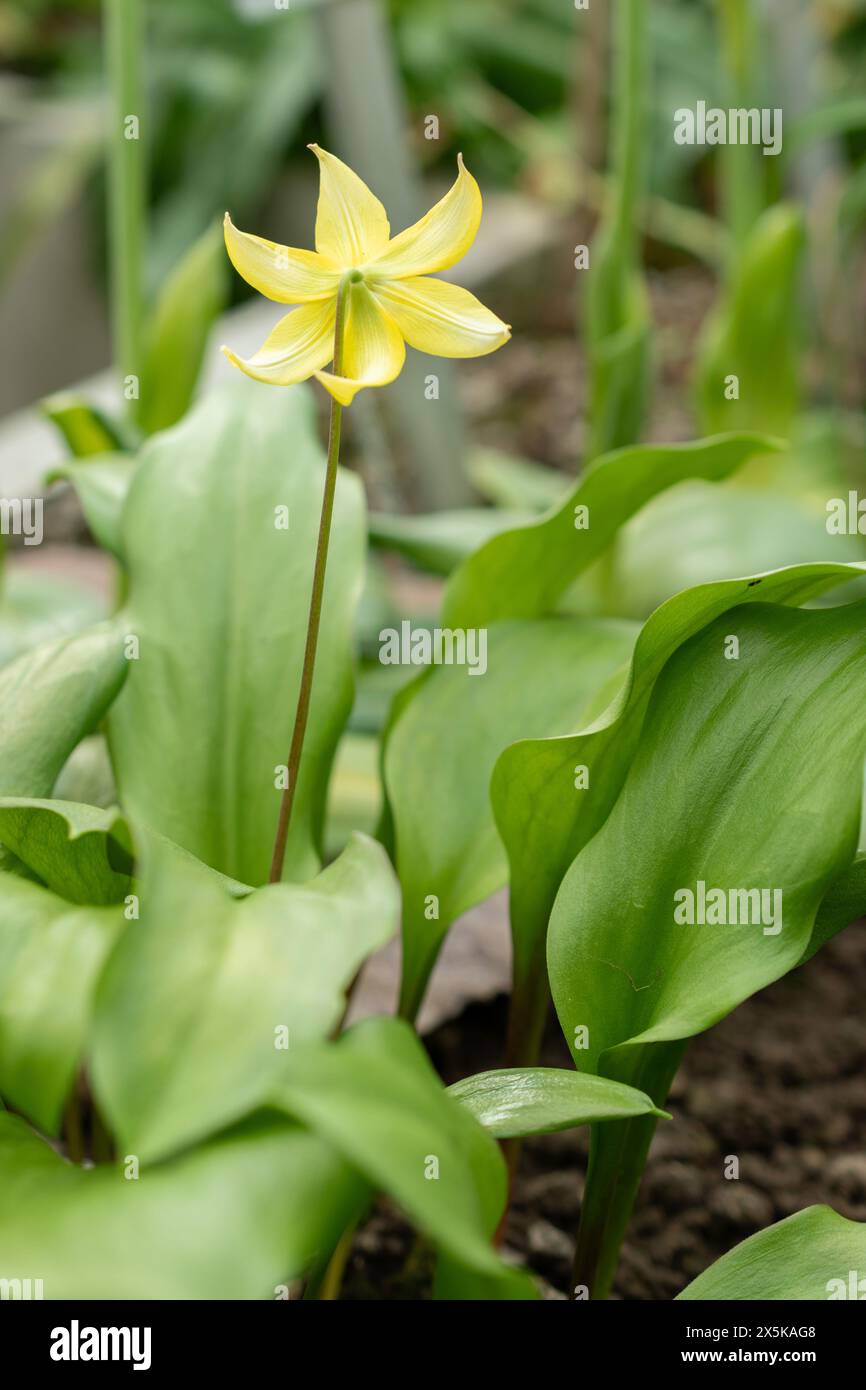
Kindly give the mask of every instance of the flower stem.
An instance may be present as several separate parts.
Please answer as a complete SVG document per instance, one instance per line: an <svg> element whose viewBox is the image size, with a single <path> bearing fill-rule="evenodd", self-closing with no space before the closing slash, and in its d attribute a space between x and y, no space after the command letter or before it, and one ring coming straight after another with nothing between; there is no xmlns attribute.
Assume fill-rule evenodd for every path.
<svg viewBox="0 0 866 1390"><path fill-rule="evenodd" d="M342 418L342 405L332 397L325 483L313 578L307 631L300 687L288 762L287 784L282 795L269 879L272 884L281 880L304 739L308 720L319 630L320 626L327 558L338 469ZM333 373L340 376L342 369L343 332L349 281L344 277L337 297L334 344Z"/></svg>
<svg viewBox="0 0 866 1390"><path fill-rule="evenodd" d="M139 378L142 370L143 306L143 254L145 207L145 165L141 127L143 123L143 99L141 74L142 12L140 0L104 0L105 59L110 87L108 201L108 221L114 365L123 382L129 377ZM131 393L127 398L134 415L137 398Z"/></svg>

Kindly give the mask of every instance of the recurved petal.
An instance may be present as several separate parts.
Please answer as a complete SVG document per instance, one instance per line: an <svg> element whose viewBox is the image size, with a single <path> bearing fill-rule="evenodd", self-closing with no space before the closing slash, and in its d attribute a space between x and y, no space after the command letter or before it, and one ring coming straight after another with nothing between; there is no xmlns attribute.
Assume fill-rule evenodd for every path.
<svg viewBox="0 0 866 1390"><path fill-rule="evenodd" d="M360 267L387 247L390 234L389 221L384 207L357 174L335 156L312 144L309 148L315 153L320 165L320 185L315 236L317 251L344 269Z"/></svg>
<svg viewBox="0 0 866 1390"><path fill-rule="evenodd" d="M222 350L230 361L249 376L266 383L278 385L289 385L306 379L331 359L333 350L336 301L331 300L326 303L316 303L302 306L286 315L279 321L259 351L251 359L243 359L224 346Z"/></svg>
<svg viewBox="0 0 866 1390"><path fill-rule="evenodd" d="M422 219L394 237L383 251L369 266L371 273L395 277L411 277L428 274L451 266L464 256L474 240L481 220L482 200L477 182L464 166L462 155L458 155L459 176L450 190Z"/></svg>
<svg viewBox="0 0 866 1390"><path fill-rule="evenodd" d="M413 277L376 283L373 291L388 314L393 318L406 341L415 349L437 356L459 358L480 356L494 351L510 338L510 328L468 291L451 283L429 277Z"/></svg>
<svg viewBox="0 0 866 1390"><path fill-rule="evenodd" d="M239 230L226 212L224 222L225 242L229 257L238 273L261 294L280 303L305 303L324 299L336 294L341 270L330 260L317 252L287 247Z"/></svg>
<svg viewBox="0 0 866 1390"><path fill-rule="evenodd" d="M343 337L342 370L340 375L318 371L316 377L341 404L349 406L360 388L386 385L399 375L405 360L405 347L402 336L395 322L381 307L364 283L351 285L347 298L346 319Z"/></svg>

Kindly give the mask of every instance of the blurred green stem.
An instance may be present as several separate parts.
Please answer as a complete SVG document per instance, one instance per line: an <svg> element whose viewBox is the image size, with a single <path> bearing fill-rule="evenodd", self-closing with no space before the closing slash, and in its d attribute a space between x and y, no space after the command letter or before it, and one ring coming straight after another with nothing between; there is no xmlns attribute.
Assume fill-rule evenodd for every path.
<svg viewBox="0 0 866 1390"><path fill-rule="evenodd" d="M127 377L140 378L142 365L143 308L142 300L145 205L145 162L142 138L143 100L141 69L143 33L141 0L103 0L105 56L110 95L108 151L108 229L114 366L123 383L130 414L136 416L137 392L127 394Z"/></svg>
<svg viewBox="0 0 866 1390"><path fill-rule="evenodd" d="M717 0L722 56L730 107L749 108L755 103L755 75L759 36L751 0ZM751 145L728 144L721 149L721 186L725 217L731 237L731 257L737 255L761 211L765 200L760 153Z"/></svg>

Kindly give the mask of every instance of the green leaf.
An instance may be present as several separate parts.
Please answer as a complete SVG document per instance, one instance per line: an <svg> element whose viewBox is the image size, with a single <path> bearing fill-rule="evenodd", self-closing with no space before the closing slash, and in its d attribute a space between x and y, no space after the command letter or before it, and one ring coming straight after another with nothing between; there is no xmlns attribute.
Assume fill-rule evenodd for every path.
<svg viewBox="0 0 866 1390"><path fill-rule="evenodd" d="M338 1042L299 1052L285 1080L275 1090L274 1099L337 1150L377 1188L390 1194L438 1246L479 1273L500 1277L504 1269L489 1242L504 1205L506 1186L505 1165L494 1142L465 1110L446 1094L412 1028L399 1020L377 1017L353 1027Z"/></svg>
<svg viewBox="0 0 866 1390"><path fill-rule="evenodd" d="M669 600L650 617L638 636L629 675L611 695L611 704L594 724L575 736L520 741L507 748L496 764L491 783L491 798L497 825L509 855L512 933L529 959L539 951L557 890L572 861L605 822L620 791L633 758L654 684L665 663L683 644L730 609L762 601L792 605L803 604L860 575L866 566L825 563L792 567L765 575L699 586ZM576 790L575 769L588 768L589 787Z"/></svg>
<svg viewBox="0 0 866 1390"><path fill-rule="evenodd" d="M48 473L47 482L65 480L74 486L87 523L95 539L102 548L122 559L119 529L122 510L137 466L135 458L122 454L108 454L93 458L68 460Z"/></svg>
<svg viewBox="0 0 866 1390"><path fill-rule="evenodd" d="M47 886L70 903L104 905L121 901L128 892L131 867L128 832L123 816L116 808L107 810L74 802L1 797L0 802L0 841Z"/></svg>
<svg viewBox="0 0 866 1390"><path fill-rule="evenodd" d="M739 255L730 288L708 322L702 338L696 370L697 403L704 431L758 428L783 435L788 434L799 405L799 312L797 287L805 240L802 213L793 207L779 203L760 217ZM726 381L735 375L739 382L739 399L726 399Z"/></svg>
<svg viewBox="0 0 866 1390"><path fill-rule="evenodd" d="M440 665L419 682L389 732L384 764L403 900L403 970L401 1008L407 1016L414 1015L449 925L463 912L499 888L507 876L506 856L493 819L489 793L490 776L500 752L516 738L547 735L580 727L598 690L629 657L634 633L628 625L611 622L554 618L535 622L494 624L487 634L487 672L473 677L466 667ZM438 898L436 918L429 917L430 895Z"/></svg>
<svg viewBox="0 0 866 1390"><path fill-rule="evenodd" d="M65 1162L18 1118L0 1114L0 1264L7 1278L41 1277L46 1299L176 1299L227 1300L274 1299L280 1286L300 1275L328 1254L345 1228L360 1214L367 1196L366 1186L333 1151L314 1136L284 1122L251 1122L169 1163L142 1169L135 1179L124 1155L118 1167L100 1166L88 1172Z"/></svg>
<svg viewBox="0 0 866 1390"><path fill-rule="evenodd" d="M193 397L210 331L225 303L227 295L227 265L221 225L212 225L187 251L165 282L146 328L144 365L142 373L139 418L142 428L149 434L172 426L184 415Z"/></svg>
<svg viewBox="0 0 866 1390"><path fill-rule="evenodd" d="M0 671L0 794L8 796L49 797L57 777L74 747L98 724L120 688L127 673L121 630L115 625L106 623L80 634L46 643L24 654Z"/></svg>
<svg viewBox="0 0 866 1390"><path fill-rule="evenodd" d="M130 445L120 426L101 410L83 398L72 393L59 393L42 402L42 411L61 434L74 458L86 458L125 450Z"/></svg>
<svg viewBox="0 0 866 1390"><path fill-rule="evenodd" d="M600 1077L563 1069L538 1067L495 1070L477 1074L452 1085L447 1090L497 1139L554 1132L600 1121L649 1114L665 1118L649 1097L631 1087Z"/></svg>
<svg viewBox="0 0 866 1390"><path fill-rule="evenodd" d="M45 889L6 872L0 875L0 1094L47 1132L56 1134L63 1106L86 1045L96 984L103 965L124 923L119 908L75 907Z"/></svg>
<svg viewBox="0 0 866 1390"><path fill-rule="evenodd" d="M140 888L141 920L124 935L102 978L93 1030L92 1076L96 1094L122 1145L147 1161L158 1159L244 1116L260 1104L291 1065L294 1050L304 1043L325 1037L339 1021L345 1005L345 992L363 960L394 933L399 905L392 870L380 845L358 835L339 859L308 885L271 885L237 901L207 869L160 838L143 836L143 872Z"/></svg>
<svg viewBox="0 0 866 1390"><path fill-rule="evenodd" d="M279 807L276 772L287 760L299 684L324 478L322 452L315 435L311 396L305 387L272 390L244 379L204 401L176 429L154 438L145 448L124 510L122 543L132 583L127 628L138 636L141 650L108 725L121 802L135 824L151 825L224 874L255 886L267 880ZM352 702L352 621L362 579L365 548L363 498L358 478L343 473L338 481L312 703L287 854L286 878L307 878L316 873L328 776L336 743ZM281 507L288 508L288 530L277 527Z"/></svg>
<svg viewBox="0 0 866 1390"><path fill-rule="evenodd" d="M579 1070L597 1071L607 1050L684 1039L711 1026L750 995L796 965L807 945L821 900L833 880L849 867L857 847L866 735L861 686L866 673L865 604L808 612L763 603L728 612L677 650L656 682L636 754L617 802L597 835L578 855L557 896L547 939L551 986L564 1031ZM681 925L676 918L678 892L698 894L701 882L709 889L767 891L758 925ZM724 658L728 633L739 639L739 660ZM586 1026L589 1040L575 1045L575 1029Z"/></svg>
<svg viewBox="0 0 866 1390"><path fill-rule="evenodd" d="M677 1296L680 1300L751 1301L815 1301L864 1298L860 1282L866 1262L866 1224L846 1219L828 1207L815 1205L798 1212L747 1239L714 1263Z"/></svg>
<svg viewBox="0 0 866 1390"><path fill-rule="evenodd" d="M452 575L446 591L443 620L446 626L480 626L503 618L534 617L550 612L571 584L603 554L625 522L658 493L687 478L724 479L756 453L773 452L779 445L760 435L729 435L689 444L658 447L644 446L625 449L596 460L586 471L564 502L540 519L505 532L487 542ZM589 522L581 529L575 523L583 518Z"/></svg>

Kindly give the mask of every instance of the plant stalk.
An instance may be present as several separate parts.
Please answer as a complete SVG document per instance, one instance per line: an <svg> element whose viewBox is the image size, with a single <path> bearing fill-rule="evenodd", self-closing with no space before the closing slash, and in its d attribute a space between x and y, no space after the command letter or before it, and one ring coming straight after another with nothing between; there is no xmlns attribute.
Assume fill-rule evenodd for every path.
<svg viewBox="0 0 866 1390"><path fill-rule="evenodd" d="M618 1120L592 1126L589 1162L572 1274L571 1291L573 1299L585 1289L590 1300L603 1300L608 1297L615 1277L621 1244L627 1229L644 1170L649 1147L658 1122L657 1117L650 1115L627 1120ZM627 1058L611 1077L645 1091L658 1107L663 1105L685 1050L686 1041L647 1045L630 1051L639 1055Z"/></svg>
<svg viewBox="0 0 866 1390"><path fill-rule="evenodd" d="M133 418L137 414L138 391L127 391L127 379L134 376L140 385L143 357L143 267L146 171L142 137L143 115L143 91L141 71L143 32L141 0L103 0L105 58L110 94L108 152L108 232L114 365L124 386L124 397Z"/></svg>
<svg viewBox="0 0 866 1390"><path fill-rule="evenodd" d="M342 421L342 405L332 397L331 406L325 484L315 560L308 623L299 693L288 761L287 783L282 795L272 859L268 882L273 883L281 881L304 740L308 721L318 639L321 617L328 550L338 469ZM333 373L339 376L342 371L343 341L346 301L351 280L345 276L338 291L335 323Z"/></svg>

